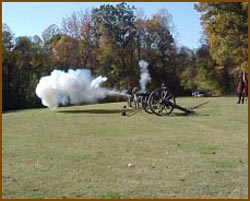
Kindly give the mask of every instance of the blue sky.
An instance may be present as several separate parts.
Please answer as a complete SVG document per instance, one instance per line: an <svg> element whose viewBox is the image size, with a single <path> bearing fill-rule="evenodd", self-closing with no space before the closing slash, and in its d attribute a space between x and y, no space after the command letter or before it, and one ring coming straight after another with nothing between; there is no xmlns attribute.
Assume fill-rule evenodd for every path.
<svg viewBox="0 0 250 201"><path fill-rule="evenodd" d="M37 35L41 36L42 33L49 25L54 24L61 26L62 19L71 15L75 11L89 9L100 6L100 5L109 3L110 2L2 2L2 22L7 24L11 29L15 35L15 37L22 36L30 36ZM178 46L184 45L190 48L196 48L200 46L199 41L202 35L202 29L200 25L200 13L199 13L193 9L194 3L190 2L128 2L129 5L133 5L137 8L142 8L145 12L146 16L150 17L158 11L163 8L167 9L172 16L177 32L176 38ZM115 5L120 2L113 2L109 4Z"/></svg>

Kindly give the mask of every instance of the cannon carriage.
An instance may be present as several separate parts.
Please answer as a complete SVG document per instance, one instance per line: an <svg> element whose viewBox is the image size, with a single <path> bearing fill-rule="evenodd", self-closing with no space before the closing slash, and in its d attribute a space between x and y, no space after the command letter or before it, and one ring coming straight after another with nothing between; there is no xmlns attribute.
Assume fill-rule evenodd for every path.
<svg viewBox="0 0 250 201"><path fill-rule="evenodd" d="M146 113L152 114L152 113L159 116L163 116L170 115L173 111L175 109L181 110L187 114L194 113L194 109L199 107L202 105L206 104L207 102L191 108L185 108L177 104L175 96L173 95L165 84L162 84L161 88L153 90L154 91L148 92L140 92L135 94L138 98L139 103L139 107L143 108ZM133 104L132 107L134 107Z"/></svg>

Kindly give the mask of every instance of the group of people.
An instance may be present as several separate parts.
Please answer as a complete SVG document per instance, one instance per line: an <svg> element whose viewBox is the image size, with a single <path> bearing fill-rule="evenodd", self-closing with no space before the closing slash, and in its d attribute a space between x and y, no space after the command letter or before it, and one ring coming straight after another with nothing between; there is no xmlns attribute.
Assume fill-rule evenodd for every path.
<svg viewBox="0 0 250 201"><path fill-rule="evenodd" d="M238 100L237 104L244 103L244 101L248 94L247 93L247 84L248 86L247 74L244 72L240 72L239 76L238 77L238 82L237 86L236 91L238 95Z"/></svg>

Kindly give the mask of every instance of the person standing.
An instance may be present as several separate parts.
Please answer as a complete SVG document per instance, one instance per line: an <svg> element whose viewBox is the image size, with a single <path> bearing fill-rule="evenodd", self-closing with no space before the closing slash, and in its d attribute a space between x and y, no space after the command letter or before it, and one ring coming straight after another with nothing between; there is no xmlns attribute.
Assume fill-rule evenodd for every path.
<svg viewBox="0 0 250 201"><path fill-rule="evenodd" d="M242 103L243 105L244 101L247 91L247 79L246 74L245 72L241 72L239 75L238 80L239 78L238 82L237 87L238 100L237 104Z"/></svg>
<svg viewBox="0 0 250 201"><path fill-rule="evenodd" d="M132 90L133 101L134 103L135 108L139 108L139 97L137 96L138 88L136 87L135 86Z"/></svg>

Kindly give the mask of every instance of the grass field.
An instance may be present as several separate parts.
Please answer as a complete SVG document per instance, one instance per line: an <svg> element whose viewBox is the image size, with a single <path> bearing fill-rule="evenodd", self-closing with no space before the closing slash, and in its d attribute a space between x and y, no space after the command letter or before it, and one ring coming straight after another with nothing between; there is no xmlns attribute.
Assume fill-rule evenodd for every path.
<svg viewBox="0 0 250 201"><path fill-rule="evenodd" d="M236 104L236 97L217 97L215 98L178 98L176 102L182 106L192 106L208 100L211 102L198 109L196 113L188 116L177 110L167 117L160 117L148 114L142 111L130 116L121 116L121 110L124 103L101 104L84 106L62 107L55 111L47 109L35 109L12 112L2 114L2 198L9 198L161 198L248 198L248 104ZM130 109L128 113L133 114Z"/></svg>

